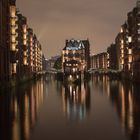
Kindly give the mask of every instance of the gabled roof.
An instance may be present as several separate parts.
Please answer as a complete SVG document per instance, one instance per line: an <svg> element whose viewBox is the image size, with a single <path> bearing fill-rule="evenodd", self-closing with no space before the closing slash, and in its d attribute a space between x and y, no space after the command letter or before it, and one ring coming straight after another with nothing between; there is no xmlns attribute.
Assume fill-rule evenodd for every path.
<svg viewBox="0 0 140 140"><path fill-rule="evenodd" d="M85 48L85 47L82 41L81 40L77 40L71 39L72 40L67 41L69 40L66 40L66 45L64 49L62 50L77 50Z"/></svg>

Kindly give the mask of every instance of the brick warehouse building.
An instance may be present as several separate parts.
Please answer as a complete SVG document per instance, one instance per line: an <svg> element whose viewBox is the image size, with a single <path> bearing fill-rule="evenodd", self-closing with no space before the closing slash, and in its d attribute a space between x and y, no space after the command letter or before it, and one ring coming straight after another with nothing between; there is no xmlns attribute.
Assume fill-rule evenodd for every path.
<svg viewBox="0 0 140 140"><path fill-rule="evenodd" d="M73 69L74 71L78 71L85 72L89 70L90 68L90 44L88 40L77 40L71 39L73 40L66 40L66 44L65 47L62 52L62 68L64 72L67 69L71 69L69 70ZM77 67L73 67L74 64ZM70 63L75 63L73 64ZM68 68L65 67L70 67Z"/></svg>
<svg viewBox="0 0 140 140"><path fill-rule="evenodd" d="M14 83L18 80L21 80L26 77L26 78L30 78L34 75L39 74L42 70L42 48L40 43L39 42L32 29L28 27L27 18L22 15L17 9L16 4L16 0L0 0L0 85L6 84L9 85L8 83Z"/></svg>
<svg viewBox="0 0 140 140"><path fill-rule="evenodd" d="M10 14L9 8L10 4L12 4L16 2L13 0L0 0L0 86L2 82L3 84L8 81L9 81L10 73L10 67L9 63L10 59L10 54L9 50L10 48L9 49L10 43L10 33L9 35L10 31L9 22L10 21L9 16L9 12Z"/></svg>
<svg viewBox="0 0 140 140"><path fill-rule="evenodd" d="M131 73L133 77L133 78L135 81L139 81L140 77L140 1L137 1L136 7L130 12L128 14L128 30L130 39L129 42L129 47L132 48L132 58L133 56L132 65L132 73Z"/></svg>

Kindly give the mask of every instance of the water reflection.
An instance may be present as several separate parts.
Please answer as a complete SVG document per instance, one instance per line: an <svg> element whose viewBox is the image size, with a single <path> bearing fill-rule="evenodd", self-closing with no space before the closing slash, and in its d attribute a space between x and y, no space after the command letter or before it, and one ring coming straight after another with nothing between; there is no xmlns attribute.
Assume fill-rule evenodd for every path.
<svg viewBox="0 0 140 140"><path fill-rule="evenodd" d="M72 84L64 85L62 88L62 98L63 106L63 110L67 118L72 121L80 121L86 118L87 114L89 113L90 107L90 89L88 83L81 83L80 85L76 84Z"/></svg>
<svg viewBox="0 0 140 140"><path fill-rule="evenodd" d="M112 103L113 109L115 106L115 109L119 118L123 132L125 132L129 139L134 140L139 140L140 138L140 89L139 85L126 82L119 81L117 80L113 80L106 76L93 76L93 79L92 77L94 87L101 91L101 93L103 93L107 95Z"/></svg>
<svg viewBox="0 0 140 140"><path fill-rule="evenodd" d="M39 81L35 83L28 83L28 85L25 85L19 88L13 89L11 91L7 91L0 93L0 104L1 102L0 109L0 134L0 139L7 140L18 140L22 139L25 140L29 139L30 135L31 132L34 127L38 117L39 109L43 103L44 92L45 88L43 84L43 81Z"/></svg>
<svg viewBox="0 0 140 140"><path fill-rule="evenodd" d="M92 80L87 83L81 83L81 85L71 84L65 85L61 82L56 80L54 75L47 75L44 79L34 82L28 83L25 85L10 91L1 92L0 95L0 139L7 140L30 140L28 139L36 140L40 139L40 134L42 137L41 139L74 139L72 140L79 139L84 140L89 138L97 140L101 139L116 140L122 140L126 139L135 140L139 140L140 138L140 89L139 85L132 84L124 82L118 80L114 80L106 76L92 76Z"/></svg>
<svg viewBox="0 0 140 140"><path fill-rule="evenodd" d="M119 94L113 95L116 94L112 91L117 89L116 88L114 85L114 89L110 88L110 98L115 106L116 106L116 109L121 122L122 127L130 137L130 139L135 140L139 140L140 138L139 134L140 130L140 96L138 88L138 86L134 85L127 85L126 87L126 83L118 83L120 84L115 85L119 87ZM111 85L110 86L111 88Z"/></svg>

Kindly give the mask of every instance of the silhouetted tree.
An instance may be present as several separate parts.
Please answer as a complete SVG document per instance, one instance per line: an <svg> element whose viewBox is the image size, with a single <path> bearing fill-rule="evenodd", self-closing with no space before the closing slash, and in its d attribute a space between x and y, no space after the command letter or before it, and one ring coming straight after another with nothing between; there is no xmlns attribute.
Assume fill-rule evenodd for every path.
<svg viewBox="0 0 140 140"><path fill-rule="evenodd" d="M54 68L58 70L62 68L62 57L59 57L56 61L54 65Z"/></svg>

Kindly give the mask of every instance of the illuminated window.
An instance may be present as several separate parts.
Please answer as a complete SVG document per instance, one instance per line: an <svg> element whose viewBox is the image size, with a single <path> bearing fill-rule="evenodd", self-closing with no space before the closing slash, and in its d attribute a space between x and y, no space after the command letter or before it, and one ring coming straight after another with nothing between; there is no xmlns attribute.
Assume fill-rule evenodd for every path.
<svg viewBox="0 0 140 140"><path fill-rule="evenodd" d="M122 48L121 53L124 54L124 50Z"/></svg>
<svg viewBox="0 0 140 140"><path fill-rule="evenodd" d="M132 54L132 49L128 49L128 54Z"/></svg>
<svg viewBox="0 0 140 140"><path fill-rule="evenodd" d="M132 61L132 56L129 56L129 60L128 60L130 64Z"/></svg>
<svg viewBox="0 0 140 140"><path fill-rule="evenodd" d="M124 40L121 40L121 44L124 44Z"/></svg>
<svg viewBox="0 0 140 140"><path fill-rule="evenodd" d="M124 54L120 55L123 57L121 58L124 58Z"/></svg>
<svg viewBox="0 0 140 140"><path fill-rule="evenodd" d="M128 38L128 42L131 43L132 41L132 37L130 35Z"/></svg>
<svg viewBox="0 0 140 140"><path fill-rule="evenodd" d="M15 19L11 19L11 25L14 26L15 26L16 22Z"/></svg>
<svg viewBox="0 0 140 140"><path fill-rule="evenodd" d="M25 33L23 36L23 38L26 40L27 37Z"/></svg>
<svg viewBox="0 0 140 140"><path fill-rule="evenodd" d="M16 33L16 32L15 28L11 28L11 32L14 36Z"/></svg>
<svg viewBox="0 0 140 140"><path fill-rule="evenodd" d="M16 63L12 63L14 64L11 64L11 74L16 74Z"/></svg>
<svg viewBox="0 0 140 140"><path fill-rule="evenodd" d="M10 15L11 17L15 17L16 15L16 7L14 6L10 6Z"/></svg>
<svg viewBox="0 0 140 140"><path fill-rule="evenodd" d="M138 29L138 34L140 34L140 29Z"/></svg>
<svg viewBox="0 0 140 140"><path fill-rule="evenodd" d="M24 40L23 43L25 45L27 45L27 40Z"/></svg>
<svg viewBox="0 0 140 140"><path fill-rule="evenodd" d="M124 47L123 43L121 46L121 49L125 48Z"/></svg>
<svg viewBox="0 0 140 140"><path fill-rule="evenodd" d="M122 62L123 65L124 63L124 59L123 58L121 62Z"/></svg>
<svg viewBox="0 0 140 140"><path fill-rule="evenodd" d="M11 50L14 51L16 51L16 45L14 44L11 45Z"/></svg>
<svg viewBox="0 0 140 140"><path fill-rule="evenodd" d="M128 64L128 70L132 69L131 68L131 64Z"/></svg>
<svg viewBox="0 0 140 140"><path fill-rule="evenodd" d="M23 64L26 65L27 65L27 60L26 56L23 60Z"/></svg>
<svg viewBox="0 0 140 140"><path fill-rule="evenodd" d="M123 28L121 26L121 33L123 33Z"/></svg>
<svg viewBox="0 0 140 140"><path fill-rule="evenodd" d="M24 56L27 56L27 51L24 51Z"/></svg>
<svg viewBox="0 0 140 140"><path fill-rule="evenodd" d="M23 32L26 33L27 33L27 26L25 25L23 25Z"/></svg>
<svg viewBox="0 0 140 140"><path fill-rule="evenodd" d="M15 43L16 41L16 39L14 35L12 35L11 39L12 43Z"/></svg>

